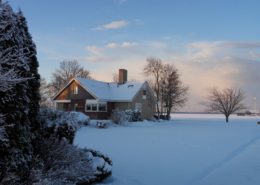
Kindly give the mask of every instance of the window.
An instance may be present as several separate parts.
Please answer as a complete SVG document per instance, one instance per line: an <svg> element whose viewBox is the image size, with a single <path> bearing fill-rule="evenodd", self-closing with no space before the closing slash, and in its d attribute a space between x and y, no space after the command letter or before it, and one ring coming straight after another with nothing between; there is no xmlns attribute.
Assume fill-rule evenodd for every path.
<svg viewBox="0 0 260 185"><path fill-rule="evenodd" d="M97 111L97 104L92 104L92 111Z"/></svg>
<svg viewBox="0 0 260 185"><path fill-rule="evenodd" d="M107 110L107 103L100 103L99 102L98 107L99 112L106 112Z"/></svg>
<svg viewBox="0 0 260 185"><path fill-rule="evenodd" d="M74 94L78 94L78 86L75 86L74 90Z"/></svg>
<svg viewBox="0 0 260 185"><path fill-rule="evenodd" d="M74 111L77 111L78 107L78 104L74 104Z"/></svg>
<svg viewBox="0 0 260 185"><path fill-rule="evenodd" d="M147 97L147 91L145 90L144 89L142 93L142 97L145 101Z"/></svg>
<svg viewBox="0 0 260 185"><path fill-rule="evenodd" d="M91 111L92 109L91 104L86 104L86 111Z"/></svg>
<svg viewBox="0 0 260 185"><path fill-rule="evenodd" d="M100 102L97 100L86 100L86 104L85 109L86 112L107 112L107 102Z"/></svg>

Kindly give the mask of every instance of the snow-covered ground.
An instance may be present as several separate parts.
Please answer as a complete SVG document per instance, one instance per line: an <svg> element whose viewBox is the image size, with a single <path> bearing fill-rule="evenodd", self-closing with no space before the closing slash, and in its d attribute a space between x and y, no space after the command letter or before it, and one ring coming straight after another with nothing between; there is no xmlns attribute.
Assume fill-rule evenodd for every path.
<svg viewBox="0 0 260 185"><path fill-rule="evenodd" d="M113 161L113 175L101 184L126 185L260 185L260 126L255 123L260 120L260 117L243 117L231 116L230 123L226 124L222 115L182 114L173 114L173 121L134 123L123 126L113 126L106 129L99 129L92 127L84 127L79 130L76 135L75 142L78 146L92 148L99 150L109 155Z"/></svg>

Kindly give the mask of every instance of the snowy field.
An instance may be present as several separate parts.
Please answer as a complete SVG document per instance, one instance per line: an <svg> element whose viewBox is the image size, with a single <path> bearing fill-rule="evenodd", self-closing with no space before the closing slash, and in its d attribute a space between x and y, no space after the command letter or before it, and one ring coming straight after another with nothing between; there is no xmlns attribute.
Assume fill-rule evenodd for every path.
<svg viewBox="0 0 260 185"><path fill-rule="evenodd" d="M130 124L123 126L112 126L106 129L99 129L92 127L84 127L79 130L76 135L75 142L78 146L83 147L93 148L103 152L110 156L113 161L113 175L101 184L126 185L260 185L260 126L255 123L260 120L260 117L243 117L231 116L230 123L226 124L222 115L182 114L173 114L173 121L157 122L147 122Z"/></svg>

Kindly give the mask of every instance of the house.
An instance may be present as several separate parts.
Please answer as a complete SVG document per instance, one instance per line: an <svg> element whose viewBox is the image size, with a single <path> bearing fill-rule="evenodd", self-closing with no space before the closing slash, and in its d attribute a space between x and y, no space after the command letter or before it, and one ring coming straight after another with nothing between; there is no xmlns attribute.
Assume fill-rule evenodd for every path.
<svg viewBox="0 0 260 185"><path fill-rule="evenodd" d="M141 119L151 119L155 112L155 105L156 101L152 91L147 82L127 82L127 70L123 69L119 69L119 83L113 82L103 82L89 79L81 78L74 78L62 89L55 95L53 99L56 105L56 110L73 111L79 111L84 113L92 119L109 119L111 115L113 110L118 109L118 110L137 109L141 112Z"/></svg>

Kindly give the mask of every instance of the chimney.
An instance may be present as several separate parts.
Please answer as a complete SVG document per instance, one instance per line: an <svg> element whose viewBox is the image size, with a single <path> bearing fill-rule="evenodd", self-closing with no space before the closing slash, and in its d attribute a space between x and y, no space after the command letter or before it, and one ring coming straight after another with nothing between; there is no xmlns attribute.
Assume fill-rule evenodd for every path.
<svg viewBox="0 0 260 185"><path fill-rule="evenodd" d="M119 84L123 84L127 82L127 70L125 69L119 69Z"/></svg>

